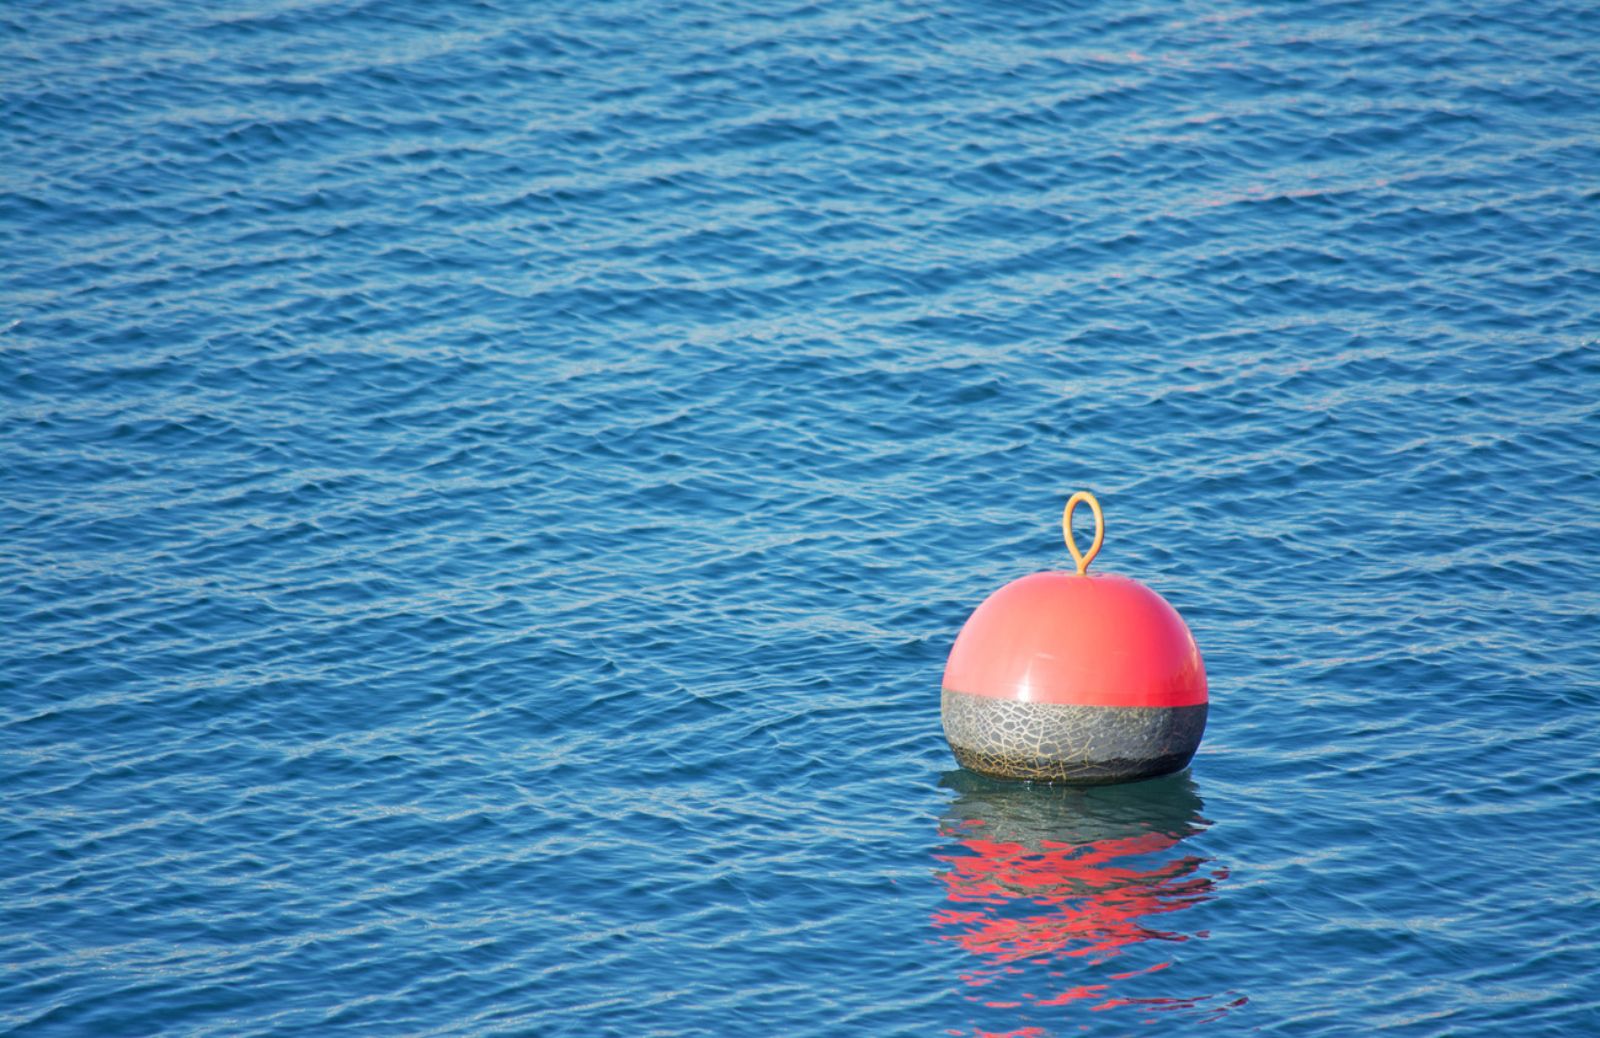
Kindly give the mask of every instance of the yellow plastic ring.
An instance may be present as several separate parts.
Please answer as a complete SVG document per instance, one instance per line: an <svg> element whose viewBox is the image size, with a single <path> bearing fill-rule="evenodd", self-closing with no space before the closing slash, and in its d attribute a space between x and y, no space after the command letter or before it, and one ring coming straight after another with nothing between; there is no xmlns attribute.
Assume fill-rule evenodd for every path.
<svg viewBox="0 0 1600 1038"><path fill-rule="evenodd" d="M1064 511L1062 523L1065 542L1076 564L1078 576L1085 575L1088 567L1101 549L1104 537L1104 519L1100 504L1092 493L1085 491L1078 491L1067 501ZM1093 541L1087 554L1081 553L1074 540L1072 529L1072 514L1075 506L1081 502L1088 502L1095 520L1095 532Z"/></svg>

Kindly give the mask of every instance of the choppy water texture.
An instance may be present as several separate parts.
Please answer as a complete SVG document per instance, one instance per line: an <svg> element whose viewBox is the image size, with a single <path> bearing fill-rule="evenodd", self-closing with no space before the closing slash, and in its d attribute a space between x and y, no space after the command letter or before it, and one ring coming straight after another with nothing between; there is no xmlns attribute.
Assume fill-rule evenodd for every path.
<svg viewBox="0 0 1600 1038"><path fill-rule="evenodd" d="M1 752L0 1031L22 1035L1051 1035L1216 1032L1539 1036L1600 1034L1600 517L1600 19L1581 3L910 5L255 1L238 4L9 3L0 9L0 407ZM956 770L938 726L941 666L966 613L1004 581L1067 563L1056 524L1067 494L1097 490L1110 525L1097 570L1136 576L1180 608L1205 652L1214 697L1208 736L1187 775L1093 793L997 784Z"/></svg>

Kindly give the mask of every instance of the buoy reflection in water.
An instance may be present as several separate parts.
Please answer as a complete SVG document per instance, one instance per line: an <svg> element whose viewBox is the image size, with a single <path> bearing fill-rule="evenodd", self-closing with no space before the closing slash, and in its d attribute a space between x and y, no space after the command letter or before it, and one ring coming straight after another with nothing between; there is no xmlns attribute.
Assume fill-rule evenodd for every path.
<svg viewBox="0 0 1600 1038"><path fill-rule="evenodd" d="M1228 872L1218 862L1185 849L1184 841L1208 827L1197 787L1187 772L1129 785L1085 788L1036 785L990 779L964 769L944 774L940 784L958 793L939 822L944 842L937 856L946 900L932 918L941 938L957 943L975 959L959 976L976 1011L1014 1011L1016 1028L1005 1033L1043 1035L1075 1013L1123 1009L1153 1023L1164 1014L1178 1014L1191 1022L1220 1015L1248 1001L1236 992L1182 993L1184 978L1174 946L1209 934L1183 927L1182 912L1215 897ZM994 1013L982 1012L970 1030L951 1029L950 1034L993 1035Z"/></svg>

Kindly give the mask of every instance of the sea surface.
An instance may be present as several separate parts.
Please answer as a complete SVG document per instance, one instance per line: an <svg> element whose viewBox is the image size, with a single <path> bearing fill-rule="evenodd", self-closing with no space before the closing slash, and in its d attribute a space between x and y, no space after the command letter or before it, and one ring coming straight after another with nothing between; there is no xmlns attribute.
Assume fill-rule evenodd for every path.
<svg viewBox="0 0 1600 1038"><path fill-rule="evenodd" d="M905 3L252 0L224 4L8 0L0 18L0 1033L17 1036L1046 1036L1175 1034L1541 1036L1600 1035L1600 15L1590 3ZM1206 739L1187 773L1089 791L990 781L957 768L940 731L943 661L970 610L1011 578L1068 565L1060 508L1080 488L1099 494L1108 528L1095 570L1138 578L1181 611L1205 656L1213 701Z"/></svg>

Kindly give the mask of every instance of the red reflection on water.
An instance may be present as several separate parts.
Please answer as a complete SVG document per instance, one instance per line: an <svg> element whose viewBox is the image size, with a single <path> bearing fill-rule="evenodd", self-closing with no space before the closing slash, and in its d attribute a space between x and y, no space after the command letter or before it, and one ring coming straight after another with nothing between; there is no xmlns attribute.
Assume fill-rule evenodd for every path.
<svg viewBox="0 0 1600 1038"><path fill-rule="evenodd" d="M933 914L932 924L983 964L960 975L966 985L981 990L966 997L992 1010L1073 1007L1099 1012L1131 1006L1155 1013L1212 1007L1223 1013L1245 999L1219 1006L1209 995L1192 998L1113 997L1112 984L1156 973L1172 965L1168 960L1116 973L1072 977L1060 967L1070 965L1073 973L1086 972L1147 941L1179 943L1206 936L1205 931L1182 932L1168 922L1172 915L1211 898L1225 871L1196 855L1170 853L1188 833L1145 832L1078 843L1039 841L1033 846L985 837L986 823L971 819L942 829L958 849L938 856L947 904ZM1043 1035L1049 1032L1031 1026L1003 1034Z"/></svg>

